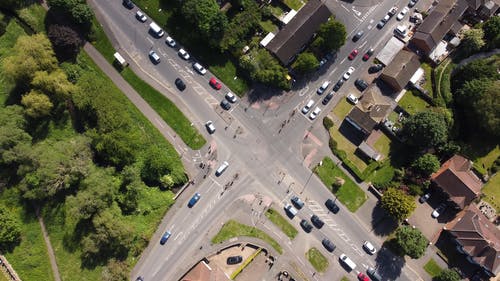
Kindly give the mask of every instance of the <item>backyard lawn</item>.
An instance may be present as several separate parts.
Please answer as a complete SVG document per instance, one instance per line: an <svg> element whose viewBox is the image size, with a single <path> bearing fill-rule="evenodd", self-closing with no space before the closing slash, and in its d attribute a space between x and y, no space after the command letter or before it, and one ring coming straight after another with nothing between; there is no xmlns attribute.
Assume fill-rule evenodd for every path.
<svg viewBox="0 0 500 281"><path fill-rule="evenodd" d="M304 2L300 0L284 0L284 2L288 7L297 11L304 5Z"/></svg>
<svg viewBox="0 0 500 281"><path fill-rule="evenodd" d="M425 109L430 107L430 106L426 101L421 98L417 94L412 91L406 91L405 95L403 97L399 102L399 105L412 115L418 112L424 111Z"/></svg>
<svg viewBox="0 0 500 281"><path fill-rule="evenodd" d="M421 66L423 68L425 76L425 84L424 82L423 87L429 94L429 96L433 97L432 78L432 68L429 64L425 63L422 63Z"/></svg>
<svg viewBox="0 0 500 281"><path fill-rule="evenodd" d="M500 176L498 172L497 174L492 177L486 184L483 188L482 191L486 196L485 196L484 200L491 204L495 208L497 212L500 212Z"/></svg>
<svg viewBox="0 0 500 281"><path fill-rule="evenodd" d="M424 266L424 270L432 277L439 275L442 270L439 266L435 261L435 260L431 258Z"/></svg>
<svg viewBox="0 0 500 281"><path fill-rule="evenodd" d="M333 192L332 187L333 183L336 181L336 177L344 178L345 183L337 190L335 194L338 200L352 212L355 212L367 199L367 197L363 190L350 179L340 168L336 166L332 159L325 157L322 161L322 165L315 168L315 172L326 186Z"/></svg>
<svg viewBox="0 0 500 281"><path fill-rule="evenodd" d="M266 212L265 214L268 219L285 233L290 239L294 239L298 233L297 229L294 228L288 221L288 220L281 215L275 210L271 208L269 208Z"/></svg>
<svg viewBox="0 0 500 281"><path fill-rule="evenodd" d="M330 134L333 139L337 142L337 148L346 152L347 156L348 159L355 164L360 171L363 171L367 166L366 162L354 154L357 148L357 147L341 134L337 126L335 126L330 129Z"/></svg>
<svg viewBox="0 0 500 281"><path fill-rule="evenodd" d="M306 251L306 256L309 261L316 271L321 272L325 272L328 267L329 264L327 258L317 249L313 247L307 252Z"/></svg>
<svg viewBox="0 0 500 281"><path fill-rule="evenodd" d="M267 21L260 21L260 23L259 24L262 29L267 32L275 32L277 30L277 26L270 20L265 20Z"/></svg>
<svg viewBox="0 0 500 281"><path fill-rule="evenodd" d="M375 141L374 147L380 154L384 155L384 158L387 158L389 155L390 151L391 139L384 133L382 133L376 142Z"/></svg>
<svg viewBox="0 0 500 281"><path fill-rule="evenodd" d="M333 110L333 113L341 120L343 120L348 113L349 113L353 106L349 103L348 103L346 99L342 98L340 101Z"/></svg>

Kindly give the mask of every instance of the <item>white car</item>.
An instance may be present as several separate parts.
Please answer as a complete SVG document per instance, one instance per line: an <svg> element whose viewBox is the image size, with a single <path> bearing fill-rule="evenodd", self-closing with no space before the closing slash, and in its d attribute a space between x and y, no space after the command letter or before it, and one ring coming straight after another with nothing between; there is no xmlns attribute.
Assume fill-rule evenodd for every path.
<svg viewBox="0 0 500 281"><path fill-rule="evenodd" d="M316 117L320 114L321 110L319 107L316 107L310 115L309 118L312 120L316 119Z"/></svg>
<svg viewBox="0 0 500 281"><path fill-rule="evenodd" d="M313 105L314 103L314 101L312 99L303 107L302 112L303 114L307 114Z"/></svg>
<svg viewBox="0 0 500 281"><path fill-rule="evenodd" d="M318 88L317 93L320 95L324 93L330 84L330 81L324 81L326 82L322 82L324 83Z"/></svg>
<svg viewBox="0 0 500 281"><path fill-rule="evenodd" d="M146 18L145 14L140 11L137 11L136 13L136 17L139 21L144 22L148 21L147 20L147 16Z"/></svg>
<svg viewBox="0 0 500 281"><path fill-rule="evenodd" d="M207 131L211 134L213 134L216 130L216 129L212 121L210 120L205 123L205 124Z"/></svg>
<svg viewBox="0 0 500 281"><path fill-rule="evenodd" d="M229 164L227 161L224 161L218 169L216 170L215 175L218 177L219 176L228 168Z"/></svg>
<svg viewBox="0 0 500 281"><path fill-rule="evenodd" d="M166 38L166 42L165 40L166 44L167 44L171 47L175 47L176 45L176 43L174 39L169 36L167 36Z"/></svg>
<svg viewBox="0 0 500 281"><path fill-rule="evenodd" d="M229 102L234 103L238 100L237 99L236 95L231 92L228 92L225 96L225 97Z"/></svg>
<svg viewBox="0 0 500 281"><path fill-rule="evenodd" d="M160 63L160 59L159 55L154 51L152 49L149 53L149 56L152 61L156 64Z"/></svg>
<svg viewBox="0 0 500 281"><path fill-rule="evenodd" d="M404 7L401 11L397 16L396 18L399 22L400 21L404 18L407 13L408 13L409 9L408 7Z"/></svg>
<svg viewBox="0 0 500 281"><path fill-rule="evenodd" d="M179 56L185 60L189 60L190 59L190 55L183 49L181 47L178 52Z"/></svg>
<svg viewBox="0 0 500 281"><path fill-rule="evenodd" d="M355 68L351 66L352 67L349 67L348 71L343 75L343 79L346 80L348 80L353 72L355 71Z"/></svg>
<svg viewBox="0 0 500 281"><path fill-rule="evenodd" d="M193 65L193 67L199 74L204 75L206 74L207 70L200 64L196 62Z"/></svg>
<svg viewBox="0 0 500 281"><path fill-rule="evenodd" d="M444 212L446 208L447 207L445 203L441 203L432 213L432 215L431 213L432 218L438 218L443 212L444 214Z"/></svg>
<svg viewBox="0 0 500 281"><path fill-rule="evenodd" d="M357 104L359 100L357 97L352 94L350 94L346 96L347 100L354 104Z"/></svg>
<svg viewBox="0 0 500 281"><path fill-rule="evenodd" d="M363 248L370 254L372 255L376 253L376 249L369 241L365 241L363 244Z"/></svg>

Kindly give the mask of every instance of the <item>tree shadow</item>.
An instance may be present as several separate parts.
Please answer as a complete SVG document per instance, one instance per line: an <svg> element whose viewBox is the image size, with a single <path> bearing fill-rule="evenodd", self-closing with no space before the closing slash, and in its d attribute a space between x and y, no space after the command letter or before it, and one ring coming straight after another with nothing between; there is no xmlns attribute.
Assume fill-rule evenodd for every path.
<svg viewBox="0 0 500 281"><path fill-rule="evenodd" d="M247 97L250 104L257 102L267 101L276 96L280 96L284 94L284 91L280 89L264 85L256 82L252 88L252 90L247 93Z"/></svg>
<svg viewBox="0 0 500 281"><path fill-rule="evenodd" d="M380 200L372 211L372 217L371 224L373 231L375 235L384 237L389 235L395 231L399 225L397 221L386 213L386 211L381 207Z"/></svg>
<svg viewBox="0 0 500 281"><path fill-rule="evenodd" d="M402 268L405 266L406 262L404 258L396 255L387 247L387 243L391 243L386 241L381 249L379 250L375 259L377 271L383 278L383 280L396 280L400 277L402 272Z"/></svg>

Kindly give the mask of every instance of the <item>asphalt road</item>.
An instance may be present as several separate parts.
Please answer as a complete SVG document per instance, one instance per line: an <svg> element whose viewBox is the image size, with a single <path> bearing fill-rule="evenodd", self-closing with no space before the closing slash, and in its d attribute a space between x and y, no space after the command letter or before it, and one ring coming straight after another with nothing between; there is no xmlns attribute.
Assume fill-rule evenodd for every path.
<svg viewBox="0 0 500 281"><path fill-rule="evenodd" d="M328 237L338 246L332 258L334 262L340 253L345 253L358 264L358 269L363 271L368 266L378 266L393 279L413 281L419 279L405 266L401 272L391 255L369 256L360 248L364 240L377 241L357 218L344 208L336 215L329 214L324 206L324 200L333 196L305 164L300 151L304 136L315 126L322 126L320 122L312 121L300 113L303 104L311 98L319 102L324 97L316 94L317 87L325 80L337 81L350 65L357 69L316 120L321 120L340 98L353 88L352 82L365 72L370 63L361 61L362 54L371 47L376 49L376 53L389 38L396 23L395 17L381 30L374 28L379 19L383 17L394 3L387 1L361 7L349 6L346 2L334 1L328 2L329 7L337 12L337 19L346 18L349 38L345 46L338 52L336 61L327 65L316 79L292 93L286 94L286 101L275 108L260 109L251 107L246 100L237 102L229 111L222 110L218 104L224 98L227 88L217 91L208 86L209 72L204 76L197 74L191 67L192 61L188 62L179 57L176 50L165 44L164 39L155 39L148 32L149 19L146 23L139 22L134 16L136 9L129 11L122 6L120 1L91 1L105 20L102 24L107 26L119 44L119 52L125 55L133 65L149 75L155 82L170 90L164 95L175 100L200 131L206 133L203 124L208 120L214 121L217 131L211 137L207 134L212 154L205 153L201 158L212 169L199 172L208 174L207 178L188 188L168 213L133 271L133 277L140 275L147 280L177 280L196 260L199 247L207 244L210 238L207 233L215 227L220 227L227 217L226 208L243 195L251 193L261 193L272 198L283 212L282 205L292 194L300 194L303 199L307 198L307 206L293 222L299 230L299 218L310 218L313 212L325 220L326 224L321 230L315 230L310 234L300 233L297 241L318 240ZM222 176L216 177L213 172L222 161L227 161L231 164ZM192 208L187 208L187 202L194 192L201 193L201 200ZM154 50L161 56L161 63L153 65L147 55L150 50ZM158 241L165 230L171 230L172 236L165 246L161 246ZM181 93L172 83L179 76L187 85L187 89ZM366 33L356 44L350 40L351 35L361 29ZM354 61L345 59L353 48L359 48L359 55ZM299 260L303 257L303 251L291 249ZM233 186L224 187L233 180ZM329 279L340 276L322 276ZM193 165L197 165L197 160L193 159Z"/></svg>

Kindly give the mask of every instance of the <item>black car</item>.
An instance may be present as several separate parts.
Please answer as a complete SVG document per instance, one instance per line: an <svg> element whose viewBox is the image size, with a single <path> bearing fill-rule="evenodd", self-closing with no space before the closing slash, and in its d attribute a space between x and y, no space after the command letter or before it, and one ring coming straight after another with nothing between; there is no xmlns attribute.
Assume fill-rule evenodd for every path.
<svg viewBox="0 0 500 281"><path fill-rule="evenodd" d="M317 215L313 215L311 218L311 220L314 225L315 226L319 229L323 227L324 223Z"/></svg>
<svg viewBox="0 0 500 281"><path fill-rule="evenodd" d="M123 6L129 9L133 9L135 7L134 3L130 0L123 0L122 2Z"/></svg>
<svg viewBox="0 0 500 281"><path fill-rule="evenodd" d="M340 208L335 203L332 199L328 199L325 203L325 205L331 212L335 214L339 212Z"/></svg>
<svg viewBox="0 0 500 281"><path fill-rule="evenodd" d="M228 110L231 108L231 104L226 100L225 99L221 101L220 105L223 109Z"/></svg>
<svg viewBox="0 0 500 281"><path fill-rule="evenodd" d="M144 280L142 276L138 276L136 280L137 281L144 281Z"/></svg>
<svg viewBox="0 0 500 281"><path fill-rule="evenodd" d="M368 70L369 73L375 73L383 69L383 65L381 64L378 64L371 66Z"/></svg>
<svg viewBox="0 0 500 281"><path fill-rule="evenodd" d="M386 22L382 20L378 22L377 27L379 29L381 29L385 26Z"/></svg>
<svg viewBox="0 0 500 281"><path fill-rule="evenodd" d="M295 196L294 195L291 199L291 201L294 205L298 209L300 210L305 204L299 197Z"/></svg>
<svg viewBox="0 0 500 281"><path fill-rule="evenodd" d="M334 94L334 92L330 92L327 96L326 95L322 102L323 105L325 105L333 98Z"/></svg>
<svg viewBox="0 0 500 281"><path fill-rule="evenodd" d="M368 87L368 83L365 81L361 79L356 79L355 83L354 83L357 88L362 92L363 91Z"/></svg>
<svg viewBox="0 0 500 281"><path fill-rule="evenodd" d="M300 223L301 227L303 228L305 232L310 233L312 231L313 227L307 220L303 219L302 219Z"/></svg>
<svg viewBox="0 0 500 281"><path fill-rule="evenodd" d="M363 36L364 32L365 31L360 31L356 33L352 39L353 42L356 42Z"/></svg>
<svg viewBox="0 0 500 281"><path fill-rule="evenodd" d="M333 91L337 92L342 86L344 84L344 80L342 79L340 79L335 85L333 88Z"/></svg>
<svg viewBox="0 0 500 281"><path fill-rule="evenodd" d="M184 91L186 89L186 85L185 84L182 80L183 79L178 78L175 80L175 84L180 91Z"/></svg>
<svg viewBox="0 0 500 281"><path fill-rule="evenodd" d="M322 240L322 243L325 248L330 252L333 252L336 248L336 246L328 239L326 238Z"/></svg>
<svg viewBox="0 0 500 281"><path fill-rule="evenodd" d="M228 265L232 265L237 264L242 262L242 256L231 256L227 258L227 263Z"/></svg>
<svg viewBox="0 0 500 281"><path fill-rule="evenodd" d="M375 281L381 281L382 279L382 278L378 272L373 268L371 268L371 267L367 269L367 273L370 278Z"/></svg>

